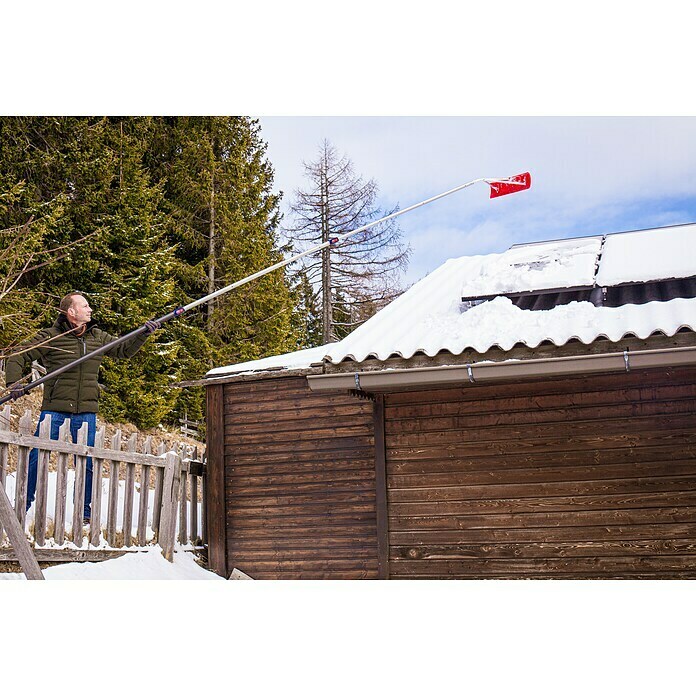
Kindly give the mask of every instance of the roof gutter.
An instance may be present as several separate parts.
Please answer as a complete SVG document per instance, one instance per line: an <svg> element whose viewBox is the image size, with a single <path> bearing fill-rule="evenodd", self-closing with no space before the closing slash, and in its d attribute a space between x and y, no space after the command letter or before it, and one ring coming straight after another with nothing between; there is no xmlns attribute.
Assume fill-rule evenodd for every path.
<svg viewBox="0 0 696 696"><path fill-rule="evenodd" d="M696 346L619 352L615 353L494 362L487 361L462 365L343 373L337 374L307 375L309 386L312 391L359 389L365 391L375 391L395 389L485 382L495 380L499 381L607 372L619 372L658 367L673 367L696 364Z"/></svg>

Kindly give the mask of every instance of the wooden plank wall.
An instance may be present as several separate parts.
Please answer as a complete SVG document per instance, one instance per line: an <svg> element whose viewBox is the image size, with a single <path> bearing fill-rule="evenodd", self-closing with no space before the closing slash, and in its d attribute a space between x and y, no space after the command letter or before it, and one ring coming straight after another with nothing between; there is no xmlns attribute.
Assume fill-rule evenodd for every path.
<svg viewBox="0 0 696 696"><path fill-rule="evenodd" d="M227 569L231 572L235 567L256 579L333 579L378 578L378 560L376 524L373 403L344 394L311 393L303 376L224 384L224 438Z"/></svg>
<svg viewBox="0 0 696 696"><path fill-rule="evenodd" d="M696 368L682 368L506 385L468 385L463 388L385 395L385 418L389 527L389 571L392 578L696 578Z"/></svg>

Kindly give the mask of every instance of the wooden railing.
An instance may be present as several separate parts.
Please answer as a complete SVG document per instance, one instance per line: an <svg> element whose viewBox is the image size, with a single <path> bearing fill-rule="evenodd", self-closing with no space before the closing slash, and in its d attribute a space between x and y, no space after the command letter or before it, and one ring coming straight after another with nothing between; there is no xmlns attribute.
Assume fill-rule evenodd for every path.
<svg viewBox="0 0 696 696"><path fill-rule="evenodd" d="M49 416L42 421L38 437L34 437L31 412L27 411L20 419L16 433L10 427L10 405L0 414L0 485L11 492L8 464L10 448L16 448L16 467L14 479L14 510L21 527L33 542L35 549L51 549L51 557L60 558L59 548L68 551L82 550L93 551L160 544L165 558L172 560L175 541L196 546L206 543L205 508L205 461L195 448L181 444L168 451L163 443L152 454L151 437L146 438L138 453L135 433L123 444L121 430L116 431L107 448L104 426L97 431L94 446L87 446L87 425L83 424L75 444L71 441L69 420L61 426L58 440L51 440ZM34 447L38 450L37 481L33 528L27 524L26 508L29 453ZM87 457L93 458L91 521L83 524ZM0 526L0 552L9 542ZM49 469L55 470L55 476L49 476ZM49 485L49 479L53 479L56 485Z"/></svg>

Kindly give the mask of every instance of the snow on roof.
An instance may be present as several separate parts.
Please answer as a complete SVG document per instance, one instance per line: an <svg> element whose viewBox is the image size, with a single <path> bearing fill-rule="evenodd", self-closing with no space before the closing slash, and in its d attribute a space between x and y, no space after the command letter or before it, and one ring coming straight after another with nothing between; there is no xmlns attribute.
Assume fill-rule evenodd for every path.
<svg viewBox="0 0 696 696"><path fill-rule="evenodd" d="M246 362L212 369L205 376L206 378L215 377L231 374L248 374L261 371L297 369L307 369L314 363L321 363L323 358L327 354L330 344L314 348L307 349Z"/></svg>
<svg viewBox="0 0 696 696"><path fill-rule="evenodd" d="M696 223L648 230L607 235L603 249L596 283L603 286L611 286L629 282L642 282L687 277L696 275Z"/></svg>
<svg viewBox="0 0 696 696"><path fill-rule="evenodd" d="M593 285L597 259L601 248L602 236L555 241L513 247L503 253L471 257L466 269L462 269L465 274L460 296L467 298L481 297L528 291Z"/></svg>
<svg viewBox="0 0 696 696"><path fill-rule="evenodd" d="M458 288L462 273L470 267L471 258L465 257L449 261L417 284L339 343L329 346L328 358L333 364L348 358L360 362L369 357L385 360L391 356L409 358L420 351L431 357L444 350L456 355L470 348L482 353L495 346L507 351L519 342L533 348L546 339L560 346L575 338L587 344L602 336L616 342L629 333L644 338L657 331L671 336L682 327L696 329L696 299L675 299L668 302L653 302L642 305L627 305L615 308L596 307L589 302L574 302L543 311L522 310L504 296L469 308L459 300Z"/></svg>
<svg viewBox="0 0 696 696"><path fill-rule="evenodd" d="M642 305L626 305L618 308L596 307L589 302L574 302L543 311L522 310L504 296L462 312L451 304L443 304L440 309L414 323L408 319L408 311L392 315L388 324L368 326L369 321L342 342L331 347L327 357L334 364L346 358L361 362L370 356L384 360L392 356L407 358L421 352L431 357L444 350L457 355L470 348L482 354L494 346L508 351L519 342L533 349L547 339L560 346L575 338L587 344L602 336L614 342L630 334L644 339L658 330L671 337L682 327L696 329L696 299L675 299L668 302L653 302Z"/></svg>
<svg viewBox="0 0 696 696"><path fill-rule="evenodd" d="M644 338L659 331L670 337L682 328L696 329L696 298L599 308L589 302L573 302L546 310L522 310L506 297L498 297L472 307L461 299L544 290L599 285L613 285L624 282L696 276L696 224L614 235L599 236L515 246L503 253L451 259L424 278L341 341L316 348L213 370L207 376L273 369L307 367L324 359L334 364L346 359L361 362L370 356L383 360L395 355L407 359L420 352L433 357L442 350L457 355L470 348L482 353L495 346L507 351L518 343L534 348L546 340L560 346L575 338L587 344L602 336L614 342L628 335Z"/></svg>

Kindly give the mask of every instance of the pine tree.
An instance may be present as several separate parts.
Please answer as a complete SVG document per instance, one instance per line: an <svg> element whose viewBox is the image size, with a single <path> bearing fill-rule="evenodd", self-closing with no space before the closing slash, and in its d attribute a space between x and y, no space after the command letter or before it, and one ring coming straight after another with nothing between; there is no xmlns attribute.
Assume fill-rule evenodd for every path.
<svg viewBox="0 0 696 696"><path fill-rule="evenodd" d="M60 158L55 147L45 140L36 119L25 117L0 117L0 318L0 339L4 354L14 344L28 340L55 315L56 292L42 287L36 280L37 273L51 265L62 265L70 247L80 243L79 239L66 239L57 233L67 224L66 210L71 197L64 187L59 191L55 185L55 164Z"/></svg>
<svg viewBox="0 0 696 696"><path fill-rule="evenodd" d="M147 160L150 170L163 187L169 239L176 249L175 277L180 291L178 302L183 304L214 291L280 260L276 230L278 223L278 196L272 193L273 171L265 156L266 147L262 140L258 123L246 117L179 117L155 119L155 130ZM288 280L281 270L216 299L187 319L185 332L194 343L184 359L188 378L200 377L213 366L251 359L293 349L297 340L293 319L293 299ZM192 389L181 394L178 411L186 410L192 418L201 409L202 395L192 396ZM177 337L182 343L187 341L183 328Z"/></svg>
<svg viewBox="0 0 696 696"><path fill-rule="evenodd" d="M296 348L300 349L322 345L322 337L321 308L318 303L318 291L311 284L306 272L302 269L296 274L294 292L296 298L295 325L298 336Z"/></svg>
<svg viewBox="0 0 696 696"><path fill-rule="evenodd" d="M367 318L366 308L379 309L400 293L399 278L408 263L410 249L401 240L401 232L394 219L378 224L335 247L325 247L320 256L304 262L303 267L310 282L319 289L322 307L322 342L327 343L338 339ZM294 219L284 232L302 249L328 241L333 237L359 228L386 215L376 207L377 183L371 179L366 182L355 174L352 162L345 156L341 156L326 139L320 147L317 159L304 165L308 184L305 189L297 191L291 209ZM337 321L337 311L343 321Z"/></svg>
<svg viewBox="0 0 696 696"><path fill-rule="evenodd" d="M24 338L53 321L59 299L69 291L79 290L87 295L101 328L119 335L154 317L277 262L283 255L277 239L279 197L272 192L273 174L257 122L243 117L169 118L25 117L16 119L0 118L0 230L10 230L0 240L0 284L4 273L11 291L0 297L0 327L5 346ZM129 420L144 427L187 411L190 418L202 419L205 400L201 389L173 390L173 383L202 376L210 367L295 349L300 331L294 308L297 294L282 270L222 297L182 320L170 322L131 361L104 360L102 411L111 419ZM17 229L28 230L13 247L9 242ZM31 264L17 273L18 258L31 258Z"/></svg>
<svg viewBox="0 0 696 696"><path fill-rule="evenodd" d="M33 214L43 230L43 243L62 251L59 262L37 266L23 276L18 287L50 298L42 320L53 321L59 298L76 289L86 294L102 329L122 334L169 307L174 283L167 279L174 254L164 243L160 209L161 191L151 184L142 166L143 151L148 142L149 119L85 118L39 118L3 120L2 161L4 180L22 182L27 203L15 215ZM101 403L106 416L126 418L140 425L152 424L171 408L172 396L164 385L174 357L151 343L126 366L104 361L103 378L107 388Z"/></svg>

